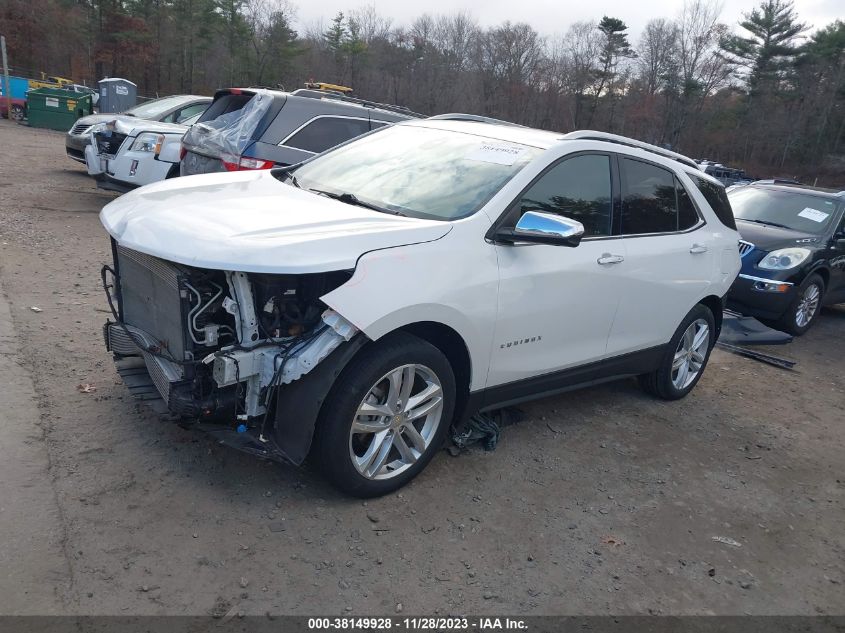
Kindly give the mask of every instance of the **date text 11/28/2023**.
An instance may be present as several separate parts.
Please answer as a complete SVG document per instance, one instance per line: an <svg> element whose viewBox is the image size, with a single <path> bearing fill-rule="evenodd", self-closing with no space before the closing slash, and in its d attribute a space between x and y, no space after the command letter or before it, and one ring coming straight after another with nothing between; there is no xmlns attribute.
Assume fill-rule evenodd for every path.
<svg viewBox="0 0 845 633"><path fill-rule="evenodd" d="M527 625L524 620L516 618L501 617L405 617L401 618L385 617L336 617L332 618L308 618L308 630L345 630L349 631L370 630L374 631L385 630L413 631L418 630L432 631L463 630L476 630L480 631L495 630L527 630Z"/></svg>

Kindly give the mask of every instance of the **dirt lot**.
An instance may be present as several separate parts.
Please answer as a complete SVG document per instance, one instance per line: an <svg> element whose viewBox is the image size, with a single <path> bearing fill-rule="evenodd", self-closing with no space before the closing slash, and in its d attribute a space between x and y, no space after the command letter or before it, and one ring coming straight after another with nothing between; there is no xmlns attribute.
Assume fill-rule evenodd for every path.
<svg viewBox="0 0 845 633"><path fill-rule="evenodd" d="M664 403L646 397L632 380L547 399L525 407L526 421L506 428L495 453L477 449L454 459L444 452L403 492L365 503L339 496L312 472L263 462L215 444L209 437L163 422L130 398L102 344L101 325L107 316L98 270L109 257L109 244L96 214L114 195L98 191L84 169L64 156L63 135L0 122L0 276L14 331L0 332L4 370L0 440L0 524L6 545L0 547L0 613L205 614L236 608L244 613L359 614L507 613L512 614L842 614L845 577L845 427L841 410L845 401L845 308L826 310L814 330L791 346L772 350L800 362L792 373L716 350L700 386L684 402ZM96 385L94 393L80 393L80 384Z"/></svg>

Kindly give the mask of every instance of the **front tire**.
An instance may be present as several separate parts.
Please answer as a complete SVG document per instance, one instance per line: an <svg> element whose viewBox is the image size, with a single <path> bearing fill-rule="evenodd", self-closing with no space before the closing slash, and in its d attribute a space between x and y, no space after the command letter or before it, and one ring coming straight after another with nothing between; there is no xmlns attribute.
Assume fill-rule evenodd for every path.
<svg viewBox="0 0 845 633"><path fill-rule="evenodd" d="M805 334L815 322L820 310L825 288L824 282L818 274L812 274L801 284L795 297L786 312L777 321L765 323L776 329L797 336Z"/></svg>
<svg viewBox="0 0 845 633"><path fill-rule="evenodd" d="M19 105L15 104L12 107L10 119L14 121L19 122L23 121L25 117L25 111L23 107Z"/></svg>
<svg viewBox="0 0 845 633"><path fill-rule="evenodd" d="M640 384L647 393L666 400L676 400L684 397L694 388L703 373L715 342L715 318L710 309L699 303L685 318L679 326L668 345L659 367L654 371L639 377Z"/></svg>
<svg viewBox="0 0 845 633"><path fill-rule="evenodd" d="M396 333L363 349L342 372L322 407L316 428L314 454L323 473L332 484L345 493L362 498L380 496L400 488L421 472L441 446L453 416L456 386L452 368L443 353L428 342L406 333Z"/></svg>

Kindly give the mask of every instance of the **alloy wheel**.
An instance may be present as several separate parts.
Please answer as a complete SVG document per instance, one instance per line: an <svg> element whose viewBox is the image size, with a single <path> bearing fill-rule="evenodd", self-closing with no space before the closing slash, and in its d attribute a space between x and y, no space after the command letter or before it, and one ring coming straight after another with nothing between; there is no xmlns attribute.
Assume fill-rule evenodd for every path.
<svg viewBox="0 0 845 633"><path fill-rule="evenodd" d="M710 330L706 319L699 318L689 325L680 340L673 359L671 378L674 387L679 390L685 389L694 381L701 371L705 362L710 341Z"/></svg>
<svg viewBox="0 0 845 633"><path fill-rule="evenodd" d="M798 327L803 328L807 326L814 317L818 309L821 294L819 286L812 282L805 290L798 304L795 315L795 322Z"/></svg>
<svg viewBox="0 0 845 633"><path fill-rule="evenodd" d="M356 470L367 479L380 480L395 477L415 464L429 448L441 423L443 407L443 390L440 381L434 372L426 366L418 364L408 364L396 368L387 373L374 384L360 403L351 425L349 440L349 453Z"/></svg>

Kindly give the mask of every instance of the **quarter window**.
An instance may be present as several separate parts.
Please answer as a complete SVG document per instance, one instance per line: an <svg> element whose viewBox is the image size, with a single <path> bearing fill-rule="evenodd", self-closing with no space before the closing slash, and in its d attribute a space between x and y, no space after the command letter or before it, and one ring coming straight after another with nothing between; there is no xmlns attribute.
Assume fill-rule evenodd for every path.
<svg viewBox="0 0 845 633"><path fill-rule="evenodd" d="M733 211L724 187L702 178L688 172L687 174L715 213L720 221L727 227L736 230L736 225Z"/></svg>
<svg viewBox="0 0 845 633"><path fill-rule="evenodd" d="M283 143L286 146L304 150L310 152L319 153L355 137L370 131L370 123L366 120L335 117L322 117L313 120Z"/></svg>
<svg viewBox="0 0 845 633"><path fill-rule="evenodd" d="M611 195L610 158L606 155L588 154L564 160L553 167L543 175L526 191L517 203L518 211L517 219L528 210L559 215L579 221L585 226L585 236L608 236L611 231Z"/></svg>

